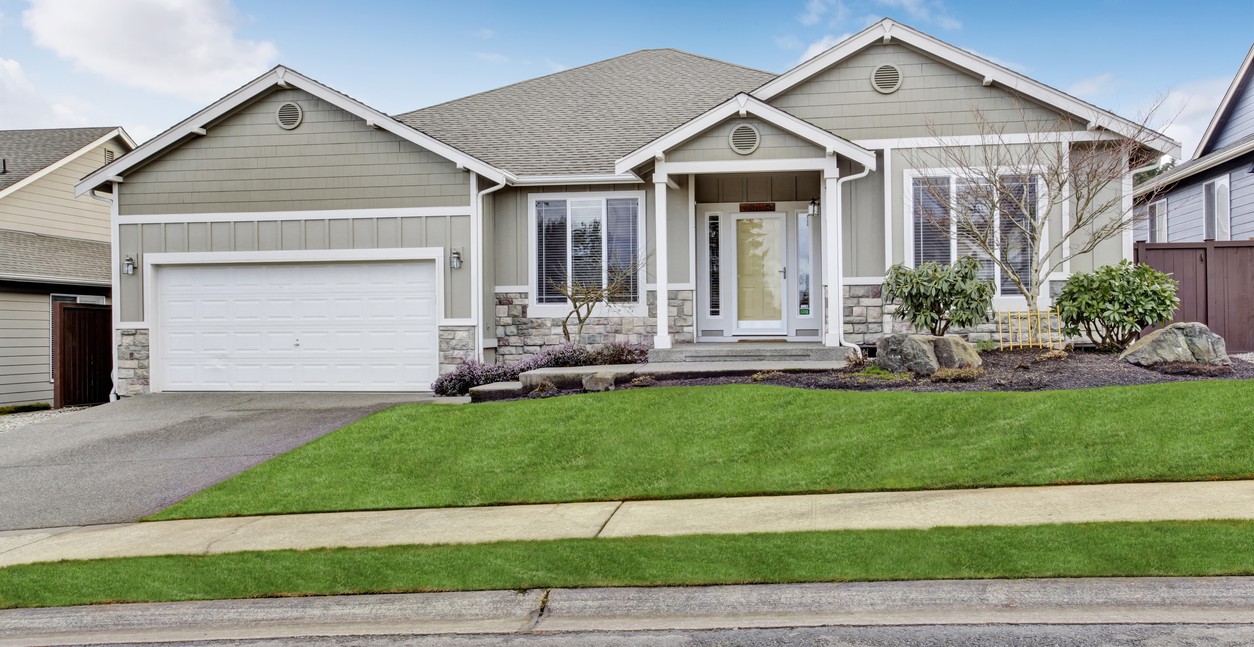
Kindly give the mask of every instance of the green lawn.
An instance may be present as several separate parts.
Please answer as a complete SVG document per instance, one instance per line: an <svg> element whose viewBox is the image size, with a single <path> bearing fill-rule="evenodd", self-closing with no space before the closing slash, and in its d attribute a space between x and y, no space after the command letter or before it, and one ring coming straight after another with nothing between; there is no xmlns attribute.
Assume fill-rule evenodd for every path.
<svg viewBox="0 0 1254 647"><path fill-rule="evenodd" d="M1254 475L1253 381L1208 381L1131 387L1025 393L871 393L814 391L755 385L645 389L527 401L461 406L405 405L383 411L243 473L155 515L154 519L339 510L456 506L539 502L689 497L787 493L927 489L1006 485L1249 478Z"/></svg>
<svg viewBox="0 0 1254 647"><path fill-rule="evenodd" d="M1254 574L1254 522L1124 523L881 531L857 531L653 538L572 540L474 545L240 553L209 556L135 558L25 565L0 569L0 607L50 606L129 601L163 601L299 595L631 585L635 586L876 580L1109 576L1197 576Z"/></svg>

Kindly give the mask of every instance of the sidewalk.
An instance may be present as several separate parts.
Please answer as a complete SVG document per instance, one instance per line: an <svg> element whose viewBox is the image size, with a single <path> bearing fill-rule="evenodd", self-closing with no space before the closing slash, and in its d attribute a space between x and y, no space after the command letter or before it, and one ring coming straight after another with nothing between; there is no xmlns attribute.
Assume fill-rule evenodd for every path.
<svg viewBox="0 0 1254 647"><path fill-rule="evenodd" d="M1059 523L1225 519L1254 520L1254 481L1160 483L997 488L993 489L805 495L657 501L602 502L281 515L155 522L0 532L0 567L46 561L174 554L198 555L246 551L587 538L866 529L921 529L939 526L1024 525Z"/></svg>

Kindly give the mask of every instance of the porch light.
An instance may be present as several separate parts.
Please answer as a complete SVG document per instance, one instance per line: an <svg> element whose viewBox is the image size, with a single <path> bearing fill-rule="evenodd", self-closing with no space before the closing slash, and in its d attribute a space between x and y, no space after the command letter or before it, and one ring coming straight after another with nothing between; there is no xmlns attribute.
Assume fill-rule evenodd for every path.
<svg viewBox="0 0 1254 647"><path fill-rule="evenodd" d="M125 275L133 275L135 271L136 263L135 258L129 256L124 259L123 263L122 272Z"/></svg>
<svg viewBox="0 0 1254 647"><path fill-rule="evenodd" d="M809 206L809 210L808 212L810 216L819 216L819 208L820 204L817 198L810 200Z"/></svg>
<svg viewBox="0 0 1254 647"><path fill-rule="evenodd" d="M462 257L460 249L453 249L450 255L450 267L453 269L460 269L462 265Z"/></svg>

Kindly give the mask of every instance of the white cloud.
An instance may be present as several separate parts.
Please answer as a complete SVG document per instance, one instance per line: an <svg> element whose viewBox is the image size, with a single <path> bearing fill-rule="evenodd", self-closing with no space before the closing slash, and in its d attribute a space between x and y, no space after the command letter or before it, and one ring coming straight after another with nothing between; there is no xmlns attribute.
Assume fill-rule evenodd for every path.
<svg viewBox="0 0 1254 647"><path fill-rule="evenodd" d="M1185 83L1169 91L1160 101L1142 106L1140 115L1133 117L1143 119L1156 103L1161 103L1149 120L1150 126L1155 126L1165 134L1181 142L1183 158L1190 159L1228 87L1232 78L1224 77Z"/></svg>
<svg viewBox="0 0 1254 647"><path fill-rule="evenodd" d="M271 67L279 54L275 45L268 41L242 40L235 34L240 19L228 0L112 0L108 2L83 2L75 0L32 0L30 8L23 13L23 25L29 30L35 43L74 63L78 68L128 85L197 102L215 100Z"/></svg>
<svg viewBox="0 0 1254 647"><path fill-rule="evenodd" d="M1103 73L1098 75L1081 80L1068 87L1065 91L1069 94L1093 102L1098 99L1112 94L1116 84L1114 75L1110 73Z"/></svg>
<svg viewBox="0 0 1254 647"><path fill-rule="evenodd" d="M826 35L820 39L808 45L805 51L798 59L798 64L807 60L829 49L845 39L849 38L852 34L846 33L838 36Z"/></svg>
<svg viewBox="0 0 1254 647"><path fill-rule="evenodd" d="M37 128L87 126L88 120L83 114L91 107L80 99L64 96L49 96L41 93L29 79L18 61L10 59L0 59L0 122L7 128Z"/></svg>
<svg viewBox="0 0 1254 647"><path fill-rule="evenodd" d="M950 15L941 0L875 0L876 4L887 7L904 11L911 20L934 24L946 30L956 30L962 28L962 23Z"/></svg>
<svg viewBox="0 0 1254 647"><path fill-rule="evenodd" d="M834 26L844 22L848 16L848 10L843 0L807 0L804 12L797 18L802 25L811 26L818 24L826 15L829 19L828 24Z"/></svg>

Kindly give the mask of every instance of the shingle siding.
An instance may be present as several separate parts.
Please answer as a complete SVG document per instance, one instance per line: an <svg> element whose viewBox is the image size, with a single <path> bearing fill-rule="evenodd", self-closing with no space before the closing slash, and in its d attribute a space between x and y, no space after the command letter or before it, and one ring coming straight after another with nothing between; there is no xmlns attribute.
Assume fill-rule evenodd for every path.
<svg viewBox="0 0 1254 647"><path fill-rule="evenodd" d="M456 206L469 206L469 176L452 162L383 130L371 129L364 120L298 89L276 91L208 129L208 135L191 139L154 162L128 175L121 187L120 215L128 215ZM286 101L296 101L304 110L303 122L295 130L284 130L275 123L275 110Z"/></svg>
<svg viewBox="0 0 1254 647"><path fill-rule="evenodd" d="M825 151L820 147L800 137L759 119L732 119L714 127L666 153L667 162L761 159L789 159L825 157ZM729 136L733 129L743 124L749 124L757 128L760 136L759 146L749 155L741 155L730 148Z"/></svg>
<svg viewBox="0 0 1254 647"><path fill-rule="evenodd" d="M1215 137L1213 145L1208 148L1212 150L1224 147L1250 135L1254 135L1254 81L1246 79L1231 103L1228 112Z"/></svg>

